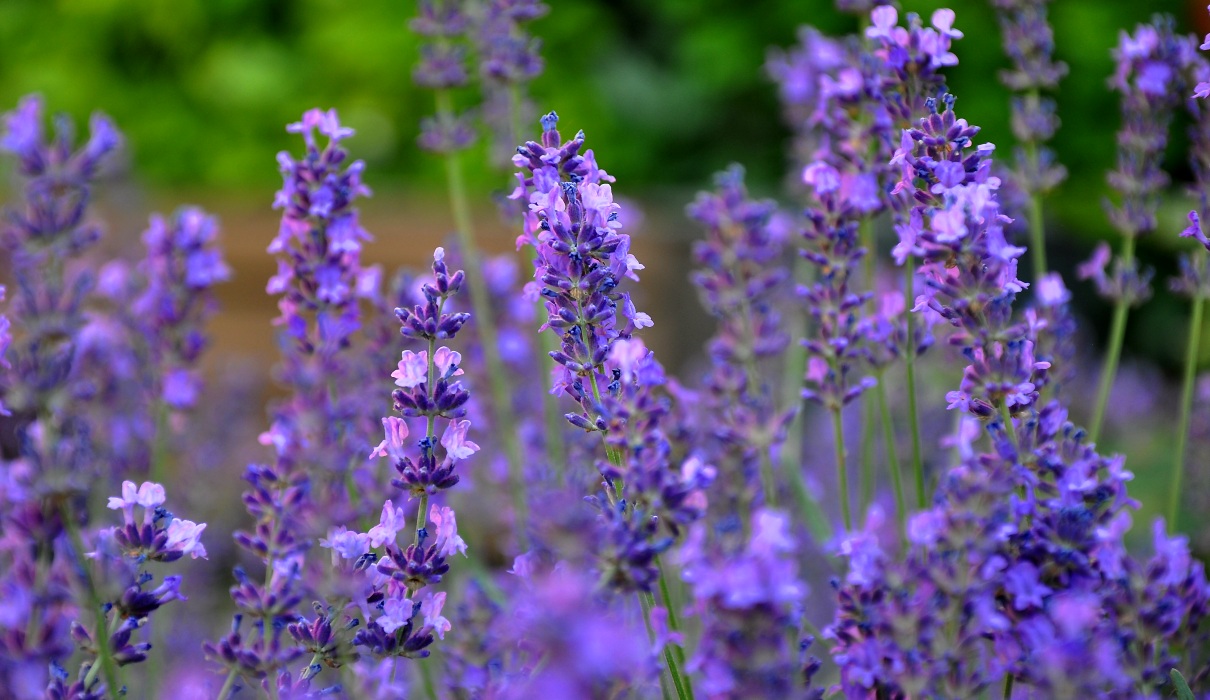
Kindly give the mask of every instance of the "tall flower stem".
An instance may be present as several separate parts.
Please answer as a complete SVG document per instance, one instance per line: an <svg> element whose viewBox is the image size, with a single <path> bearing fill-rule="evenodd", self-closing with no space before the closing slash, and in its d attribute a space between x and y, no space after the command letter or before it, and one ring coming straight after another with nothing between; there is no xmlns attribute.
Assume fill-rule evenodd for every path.
<svg viewBox="0 0 1210 700"><path fill-rule="evenodd" d="M693 696L688 677L682 675L677 658L677 653L673 650L678 646L671 643L664 644L663 654L667 667L679 700L691 700ZM654 604L654 598L650 592L640 592L640 597L645 618L650 627L650 614Z"/></svg>
<svg viewBox="0 0 1210 700"><path fill-rule="evenodd" d="M675 606L660 557L656 555L655 561L659 574L659 587L662 600L668 616L668 625L670 632L677 633L681 630ZM684 648L679 645L673 645L674 652L680 665L685 665ZM689 697L693 697L692 687L688 687Z"/></svg>
<svg viewBox="0 0 1210 700"><path fill-rule="evenodd" d="M898 530L901 542L905 541L906 530L907 508L903 488L901 469L896 447L894 429L887 399L887 393L881 373L875 391L884 431L884 439L886 454L887 466L891 474L896 504Z"/></svg>
<svg viewBox="0 0 1210 700"><path fill-rule="evenodd" d="M1123 294L1115 304L1105 358L1092 420L1088 432L1090 442L1097 443L1109 397L1115 378L1120 358L1131 300ZM1125 236L1120 259L1124 269L1134 262L1135 241L1133 236Z"/></svg>
<svg viewBox="0 0 1210 700"><path fill-rule="evenodd" d="M655 644L656 638L655 631L650 620L650 614L653 604L650 594L644 593L639 593L639 599L645 628L651 642ZM671 696L668 688L668 677L662 669L659 675L659 680L662 700L671 700Z"/></svg>
<svg viewBox="0 0 1210 700"><path fill-rule="evenodd" d="M97 649L98 661L109 692L116 694L119 687L117 669L110 649L107 614L103 610L103 602L84 556L85 551L78 525L66 499L59 503L61 518L65 529L68 533L72 548L72 554L77 571L84 586L90 606L96 618L94 642ZM89 675L94 675L94 669L90 669Z"/></svg>
<svg viewBox="0 0 1210 700"><path fill-rule="evenodd" d="M1030 248L1033 265L1033 276L1035 280L1041 278L1047 271L1042 197L1041 193L1031 190L1029 194L1028 211L1028 219L1030 235ZM1037 142L1030 141L1024 144L1025 153L1035 172L1038 170L1037 165L1039 157Z"/></svg>
<svg viewBox="0 0 1210 700"><path fill-rule="evenodd" d="M475 240L469 202L458 152L447 152L444 158L450 201L460 247L468 272L474 276L470 290L473 311L480 334L492 399L493 419L509 465L509 488L515 513L517 536L522 549L528 548L528 508L524 495L524 476L519 443L511 409L511 388L499 353L497 328L492 314L479 253ZM436 104L438 119L445 125L453 124L454 114L451 96L447 90L436 90Z"/></svg>
<svg viewBox="0 0 1210 700"><path fill-rule="evenodd" d="M238 677L238 673L234 668L228 672L225 680L216 697L219 700L228 700L232 697L235 684Z"/></svg>
<svg viewBox="0 0 1210 700"><path fill-rule="evenodd" d="M1173 475L1171 480L1167 519L1169 526L1175 530L1179 529L1179 519L1182 496L1182 486L1184 466L1197 365L1200 353L1200 340L1205 297L1197 293L1192 300L1192 312L1188 332L1185 363L1182 385L1180 409L1173 466ZM1203 253L1199 253L1194 263L1195 269L1200 269Z"/></svg>
<svg viewBox="0 0 1210 700"><path fill-rule="evenodd" d="M927 504L925 488L918 413L915 369L916 349L914 312L909 311L906 315L906 331L907 343L904 354L908 400L909 429L911 434L912 462L916 493L917 507L923 509ZM914 303L915 262L913 256L908 255L904 265L904 296L909 309Z"/></svg>
<svg viewBox="0 0 1210 700"><path fill-rule="evenodd" d="M832 418L839 493L843 523L846 531L852 531L852 519L849 494L848 478L846 464L847 459L844 439L841 407L837 406L831 409Z"/></svg>
<svg viewBox="0 0 1210 700"><path fill-rule="evenodd" d="M873 498L875 476L874 461L875 425L877 421L877 409L874 396L866 392L862 397L863 410L860 458L861 466L859 492L859 510L865 512ZM862 219L859 225L859 237L861 244L867 251L863 259L863 283L867 289L873 290L875 278L875 262L877 253L872 220L868 217Z"/></svg>
<svg viewBox="0 0 1210 700"><path fill-rule="evenodd" d="M676 689L679 700L692 700L693 694L688 676L683 676L679 668L684 661L684 652L679 645L668 643L663 650L668 671ZM669 591L664 570L657 557L658 583L669 617L669 628L676 631L676 619L670 603ZM642 603L645 623L650 627L650 612L654 599L650 592L640 592L640 599ZM604 433L601 438L605 445L608 459L615 467L622 467L624 456L604 442ZM597 404L601 404L601 397L594 373L590 372L591 386L594 398ZM615 488L619 499L622 493L622 485L618 484ZM670 647L677 650L673 652Z"/></svg>
<svg viewBox="0 0 1210 700"><path fill-rule="evenodd" d="M806 353L800 349L791 349L786 355L781 384L783 388L782 406L786 409L796 407L778 457L782 472L787 478L807 527L818 542L825 542L831 540L831 529L820 505L811 494L806 484L801 465L803 443L804 407L801 395L802 379L806 370ZM789 315L787 331L793 345L805 335L806 316L803 312ZM799 256L794 267L794 281L798 284L805 284L809 277L811 266Z"/></svg>

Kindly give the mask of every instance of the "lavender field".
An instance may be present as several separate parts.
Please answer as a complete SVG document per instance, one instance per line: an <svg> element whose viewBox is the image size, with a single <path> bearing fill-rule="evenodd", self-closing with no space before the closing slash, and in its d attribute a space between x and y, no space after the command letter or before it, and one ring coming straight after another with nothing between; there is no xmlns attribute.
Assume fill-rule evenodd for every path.
<svg viewBox="0 0 1210 700"><path fill-rule="evenodd" d="M871 0L839 0L787 42L757 52L680 2L652 4L652 24L677 16L687 29L667 45L707 63L712 41L750 76L719 82L720 98L635 60L602 63L575 85L564 78L570 35L592 52L591 3L527 0L418 0L398 25L330 22L339 37L406 35L416 50L396 60L423 117L394 125L377 102L354 94L276 118L289 142L282 152L249 121L238 150L202 139L182 114L214 105L154 99L138 108L133 132L100 110L84 122L59 111L54 66L21 58L0 74L30 89L0 116L0 161L8 174L0 223L0 700L339 698L388 700L930 698L1210 698L1210 517L1210 235L1210 40L1209 8L1116 28L1109 75L1062 61L1074 19L1097 12L1045 0L988 0L973 14ZM131 104L164 77L146 65L189 60L147 40L136 26L98 56L132 75ZM230 105L279 89L273 57L240 64ZM730 139L704 143L706 117L662 108L734 100ZM188 3L148 24L187 33L237 11ZM967 98L951 84L969 47L996 64ZM592 87L613 106L605 139L580 126ZM312 25L269 2L261 20L292 37ZM137 169L222 189L145 190ZM684 173L723 155L709 189L687 194ZM0 8L0 37L9 42L18 15L36 27L34 6ZM774 138L744 124L766 105L786 131ZM276 195L261 197L250 168L281 173ZM1112 106L1067 126L1064 103ZM684 139L645 132L662 119L684 124ZM396 129L420 150L392 161ZM968 114L998 114L986 129Z"/></svg>

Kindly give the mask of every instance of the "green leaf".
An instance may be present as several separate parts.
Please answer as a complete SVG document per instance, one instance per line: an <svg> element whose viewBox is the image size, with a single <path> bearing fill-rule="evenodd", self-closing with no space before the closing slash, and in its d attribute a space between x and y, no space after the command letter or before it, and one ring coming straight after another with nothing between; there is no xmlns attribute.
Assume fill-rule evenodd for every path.
<svg viewBox="0 0 1210 700"><path fill-rule="evenodd" d="M1176 668L1170 670L1170 676L1177 692L1176 694L1179 700L1196 700L1195 697L1188 684L1180 672Z"/></svg>

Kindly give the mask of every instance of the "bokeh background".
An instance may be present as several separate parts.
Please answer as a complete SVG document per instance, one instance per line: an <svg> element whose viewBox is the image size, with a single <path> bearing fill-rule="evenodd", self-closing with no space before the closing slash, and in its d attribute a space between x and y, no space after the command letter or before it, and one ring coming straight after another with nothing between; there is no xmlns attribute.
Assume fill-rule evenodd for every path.
<svg viewBox="0 0 1210 700"><path fill-rule="evenodd" d="M365 226L376 236L364 260L392 266L422 263L451 229L440 160L416 148L418 120L433 111L432 97L410 81L419 42L407 29L414 5L398 0L0 0L0 109L9 110L24 93L41 92L48 107L84 124L93 109L111 114L127 138L124 160L97 193L111 251L135 254L149 213L197 203L219 215L235 280L220 291L222 307L208 364L217 397L197 429L215 431L215 454L197 457L214 469L198 497L238 517L239 473L256 448L275 349L271 325L275 303L262 291L275 266L264 250L278 225L271 198L280 181L274 154L298 146L283 128L309 107L335 107L358 135L347 144L367 165L366 180L376 194L362 206ZM681 213L693 194L732 161L745 165L752 191L785 201L789 135L764 66L771 48L792 46L799 25L812 24L828 34L852 33L858 24L823 0L549 0L551 12L531 27L542 38L546 69L530 89L538 110L557 110L567 131L584 128L601 162L618 180L614 191L643 212L635 234L636 252L648 267L639 292L656 323L648 340L671 370L690 377L711 325L688 283L689 249L698 233ZM1204 0L1058 0L1051 7L1058 56L1071 69L1056 97L1063 125L1053 146L1070 177L1047 202L1049 254L1076 293L1086 394L1077 386L1072 413L1087 411L1110 309L1071 273L1100 238L1116 241L1101 204L1114 154L1118 100L1106 87L1118 32L1161 11L1174 15L1180 32L1210 31ZM1123 367L1105 447L1128 453L1146 523L1164 501L1175 410L1175 384L1183 355L1187 308L1164 291L1182 243L1176 236L1192 201L1185 193L1184 123L1177 121L1167 166L1174 183L1165 201L1160 233L1144 241L1139 255L1156 270L1156 297L1131 318ZM947 73L962 116L984 128L982 138L1009 150L1008 97L995 75L1006 64L992 7L986 0L906 1L903 8L926 16L942 5L954 8L966 37L955 45L961 64ZM490 148L480 143L467 159L484 247L497 252L511 251L514 234L500 222L491 199L512 184L491 163ZM1207 491L1207 441L1193 442L1191 491ZM1200 518L1182 524L1203 554L1210 548ZM1194 428L1210 434L1207 396ZM939 397L956 377L942 375L927 395ZM210 539L216 557L229 556L229 545ZM247 456L216 447L243 442ZM1203 363L1210 368L1210 334Z"/></svg>

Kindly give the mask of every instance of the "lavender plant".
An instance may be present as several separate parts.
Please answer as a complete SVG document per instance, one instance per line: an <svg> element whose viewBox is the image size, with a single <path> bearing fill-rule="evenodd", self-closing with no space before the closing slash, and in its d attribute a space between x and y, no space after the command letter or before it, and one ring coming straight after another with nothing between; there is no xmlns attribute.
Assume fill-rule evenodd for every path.
<svg viewBox="0 0 1210 700"><path fill-rule="evenodd" d="M111 123L94 116L91 138L79 148L61 119L48 142L39 100L29 97L5 117L0 150L15 156L19 197L0 233L11 280L0 286L0 688L4 697L97 700L151 695L161 686L207 698L1187 698L1210 684L1210 584L1179 519L1189 429L1206 432L1193 406L1210 242L1204 230L1210 64L1163 18L1121 36L1113 86L1122 95L1112 223L1124 234L1122 253L1111 272L1107 245L1081 271L1116 303L1105 366L1089 430L1067 386L1077 370L1076 322L1062 273L1047 268L1041 200L1063 178L1047 146L1057 127L1053 91L1066 68L1057 62L1044 1L995 1L1012 66L1003 79L1020 150L1004 182L981 130L958 116L942 73L957 63L953 11L939 10L925 23L878 1L837 3L862 17L862 34L836 39L805 29L798 48L770 59L793 130L794 196L805 206L797 222L771 200L750 197L738 165L687 208L704 230L691 280L716 324L700 382L682 381L658 361L636 285L643 269L608 175L580 133L564 141L554 111L541 118L542 136L517 148L510 162L519 170L508 217L529 249L533 279L524 285L514 256L485 259L476 247L461 160L483 118L497 142L517 142L527 110L524 86L542 71L526 23L547 11L533 0L424 0L412 28L425 39L416 81L436 90L437 115L422 126L421 144L444 155L458 242L436 249L425 274L363 265L367 234L356 200L369 194L336 111L312 110L286 129L303 138L304 154L278 156L283 182L273 206L283 211L269 250L278 265L266 291L277 299L280 391L260 440L273 456L246 468L242 501L254 524L233 540L250 562L215 609L193 600L193 612L235 609L226 633L208 629L202 612L169 619L188 563L191 596L206 582L203 534L222 528L177 518L165 508L167 489L210 476L188 459L214 389L201 392L215 286L232 275L216 236L217 220L196 207L152 218L140 262L101 255L88 197L104 162L120 141ZM1160 227L1168 128L1183 95L1190 118L1194 183L1189 226L1180 234L1197 244L1182 262L1174 290L1193 300L1167 517L1149 522L1150 545L1136 548L1132 522L1147 513L1130 489L1126 458L1097 445L1129 309L1147 295L1135 239ZM938 468L935 488L925 482L925 421L943 413L917 407L918 375L947 385L953 429L927 460ZM858 497L850 489L845 406L863 399ZM208 668L187 659L164 670L159 643L207 635ZM907 416L916 504L908 504L896 420ZM1033 277L1023 282L1015 217L1025 216L1033 249ZM478 113L454 111L476 81L486 96ZM843 530L835 537L815 501L836 503ZM892 367L904 361L906 406L899 414ZM837 479L811 473L833 450ZM895 246L879 251L879 228L894 230ZM220 571L230 555L206 537Z"/></svg>

